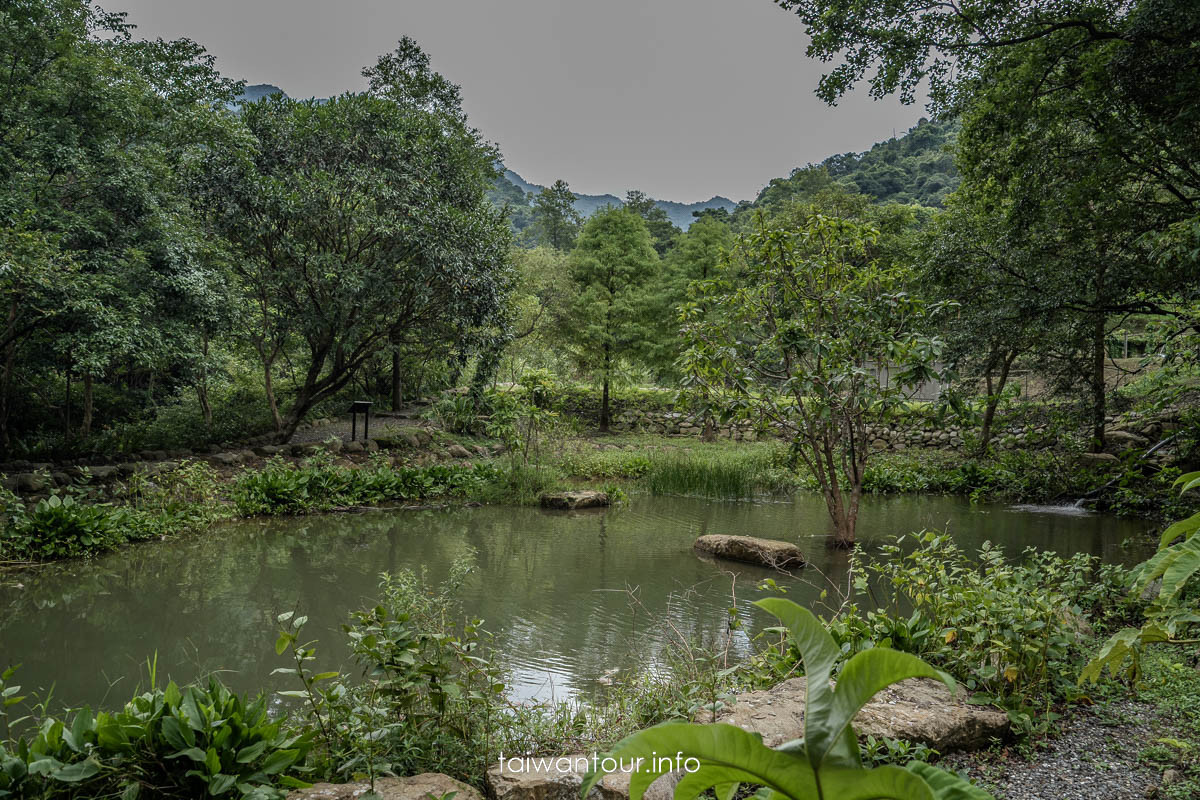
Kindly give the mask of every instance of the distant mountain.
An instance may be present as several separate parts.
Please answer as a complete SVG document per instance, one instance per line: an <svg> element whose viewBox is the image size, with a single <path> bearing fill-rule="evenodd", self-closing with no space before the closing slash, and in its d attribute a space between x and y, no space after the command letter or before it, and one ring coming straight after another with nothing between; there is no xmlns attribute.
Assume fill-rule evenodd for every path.
<svg viewBox="0 0 1200 800"><path fill-rule="evenodd" d="M524 205L529 207L534 197L546 187L528 182L513 170L505 168L504 173L497 181L492 194L493 199L501 198L512 206ZM656 200L655 204L664 210L673 223L680 228L686 230L694 220L691 212L711 208L723 208L732 211L737 204L724 197L716 196L706 201L687 204L671 201ZM623 206L622 199L611 194L595 195L575 193L575 209L585 217L589 217L596 211L606 206ZM518 192L526 197L524 204L517 201Z"/></svg>
<svg viewBox="0 0 1200 800"><path fill-rule="evenodd" d="M241 96L239 99L246 102L254 102L276 93L283 94L286 98L286 93L278 87L270 84L253 84L245 87Z"/></svg>

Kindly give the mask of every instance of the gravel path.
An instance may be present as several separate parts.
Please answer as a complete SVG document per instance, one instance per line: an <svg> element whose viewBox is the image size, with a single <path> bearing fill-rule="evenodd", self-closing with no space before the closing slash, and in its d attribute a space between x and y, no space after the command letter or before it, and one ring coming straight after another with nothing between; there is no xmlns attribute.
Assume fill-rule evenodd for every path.
<svg viewBox="0 0 1200 800"><path fill-rule="evenodd" d="M400 428L416 426L422 422L420 415L422 408L413 406L398 413L388 412L381 414L372 414L370 422L370 432L372 439ZM349 441L351 432L351 421L347 418L334 420L330 423L296 431L290 441L295 443L324 441L335 434L344 440ZM363 417L359 415L357 426L357 434L361 439L363 432Z"/></svg>
<svg viewBox="0 0 1200 800"><path fill-rule="evenodd" d="M945 768L964 771L1000 800L1141 800L1153 795L1152 788L1159 783L1160 775L1138 763L1138 753L1152 738L1153 710L1147 705L1122 700L1099 707L1075 709L1065 724L1063 735L1055 739L1030 762L1008 751L949 756L940 763Z"/></svg>

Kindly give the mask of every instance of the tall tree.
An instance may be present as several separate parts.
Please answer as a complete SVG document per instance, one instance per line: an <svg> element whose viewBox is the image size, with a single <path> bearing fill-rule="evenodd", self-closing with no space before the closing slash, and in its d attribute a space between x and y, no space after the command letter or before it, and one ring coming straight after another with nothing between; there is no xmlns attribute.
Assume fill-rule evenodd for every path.
<svg viewBox="0 0 1200 800"><path fill-rule="evenodd" d="M688 347L682 359L691 386L728 417L737 416L778 427L792 444L792 451L818 481L833 525L833 544L841 548L853 546L865 470L871 451L867 426L886 420L922 382L932 377L932 367L940 352L940 340L926 333L932 308L906 291L906 269L872 259L872 245L879 232L852 220L826 216L813 209L799 228L770 227L760 212L753 233L743 237L716 277L697 283L695 296L683 314Z"/></svg>
<svg viewBox="0 0 1200 800"><path fill-rule="evenodd" d="M254 144L247 154L214 152L207 161L203 186L212 225L231 242L238 257L231 262L238 283L250 303L263 308L257 320L267 327L280 320L305 350L303 373L279 435L286 441L312 406L340 391L371 358L387 349L452 339L465 345L492 325L501 324L511 277L508 228L501 215L486 202L485 193L493 179L496 154L467 123L457 104L457 91L428 71L427 60L411 40L407 40L366 73L372 82L369 94L340 96L327 102L297 102L277 95L242 107L242 119ZM264 328L261 337L275 347L279 333Z"/></svg>
<svg viewBox="0 0 1200 800"><path fill-rule="evenodd" d="M644 193L638 190L628 190L623 206L633 211L643 218L652 237L655 249L660 257L664 256L673 246L681 231L670 219L665 210L659 207L654 200Z"/></svg>
<svg viewBox="0 0 1200 800"><path fill-rule="evenodd" d="M809 54L842 63L822 79L817 92L830 103L875 69L868 81L876 97L897 91L909 102L923 81L928 81L932 108L963 115L958 162L965 189L986 198L987 212L1022 251L1041 254L1040 268L1032 266L1016 280L1029 294L1056 298L1060 313L1072 323L1063 339L1061 371L1089 387L1093 446L1103 447L1106 408L1104 370L1107 330L1114 316L1140 312L1174 314L1181 298L1195 297L1200 272L1200 118L1193 111L1200 97L1200 55L1193 44L1200 33L1200 5L1179 0L1009 0L920 5L859 3L855 0L780 0L802 18L812 38Z"/></svg>
<svg viewBox="0 0 1200 800"><path fill-rule="evenodd" d="M560 179L551 186L543 189L532 201L534 226L542 242L561 251L569 251L574 245L582 223L582 215L574 208L575 197L566 182Z"/></svg>
<svg viewBox="0 0 1200 800"><path fill-rule="evenodd" d="M981 452L988 452L997 411L1017 360L1033 351L1041 340L1061 337L1064 328L1052 298L1031 291L1013 276L1029 274L1040 267L1041 254L1029 252L1004 235L1003 225L974 204L966 193L952 196L948 210L936 218L923 237L920 280L931 295L955 302L955 312L942 316L940 328L946 340L946 358L953 371L974 387L982 377L984 389L984 408L980 429L979 445Z"/></svg>
<svg viewBox="0 0 1200 800"><path fill-rule="evenodd" d="M659 268L659 261L644 221L633 211L608 207L594 214L584 227L568 262L573 294L564 306L558 328L565 341L570 341L579 364L599 378L601 390L600 431L608 431L611 423L610 397L612 380L622 359L635 358L642 353L651 334L648 310L650 299L646 290L653 285Z"/></svg>

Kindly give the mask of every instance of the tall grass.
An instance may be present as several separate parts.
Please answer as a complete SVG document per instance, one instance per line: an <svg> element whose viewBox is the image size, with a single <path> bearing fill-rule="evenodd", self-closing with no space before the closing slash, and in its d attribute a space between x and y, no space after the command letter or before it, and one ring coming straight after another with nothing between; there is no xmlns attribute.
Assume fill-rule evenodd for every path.
<svg viewBox="0 0 1200 800"><path fill-rule="evenodd" d="M653 495L693 495L721 499L747 499L765 493L783 493L795 488L794 478L776 464L774 449L756 447L741 449L688 450L653 454L643 482Z"/></svg>

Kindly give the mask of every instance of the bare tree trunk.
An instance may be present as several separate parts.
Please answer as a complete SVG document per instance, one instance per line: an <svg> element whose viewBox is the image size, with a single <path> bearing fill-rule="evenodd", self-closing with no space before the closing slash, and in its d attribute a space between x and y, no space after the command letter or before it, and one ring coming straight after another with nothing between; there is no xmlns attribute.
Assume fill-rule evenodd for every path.
<svg viewBox="0 0 1200 800"><path fill-rule="evenodd" d="M392 355L391 376L391 403L393 411L398 411L401 407L403 403L403 386L401 370L401 356L399 351L394 351Z"/></svg>
<svg viewBox="0 0 1200 800"><path fill-rule="evenodd" d="M90 373L85 373L83 377L83 402L81 428L81 435L85 437L90 435L93 422L94 400L93 386L94 378Z"/></svg>
<svg viewBox="0 0 1200 800"><path fill-rule="evenodd" d="M201 381L195 385L195 389L202 412L202 416L206 427L212 428L212 411L207 390L206 382Z"/></svg>
<svg viewBox="0 0 1200 800"><path fill-rule="evenodd" d="M65 434L68 438L71 436L71 421L72 399L72 372L69 367L66 371L66 390L65 413L65 418L64 422Z"/></svg>
<svg viewBox="0 0 1200 800"><path fill-rule="evenodd" d="M715 440L715 423L711 412L706 410L704 414L703 428L701 436L701 441L706 442L711 442Z"/></svg>
<svg viewBox="0 0 1200 800"><path fill-rule="evenodd" d="M1017 354L1012 353L1001 356L1001 371L994 384L991 366L987 369L986 379L987 397L980 437L980 454L986 454L989 449L995 415L1009 376L1011 367Z"/></svg>
<svg viewBox="0 0 1200 800"><path fill-rule="evenodd" d="M11 379L15 357L15 345L11 344L6 347L5 357L2 372L0 372L0 450L7 452L11 444L9 428L9 420L11 404Z"/></svg>
<svg viewBox="0 0 1200 800"><path fill-rule="evenodd" d="M272 416L273 423L276 431L280 433L283 429L283 422L281 418L273 388L272 367L273 359L269 359L263 358L264 380L264 389Z"/></svg>
<svg viewBox="0 0 1200 800"><path fill-rule="evenodd" d="M610 379L611 357L610 346L607 341L604 346L604 357L601 414L599 424L601 433L608 433L610 426Z"/></svg>
<svg viewBox="0 0 1200 800"><path fill-rule="evenodd" d="M1101 452L1105 444L1106 390L1105 381L1105 315L1097 311L1093 334L1092 393L1092 424L1093 452Z"/></svg>

